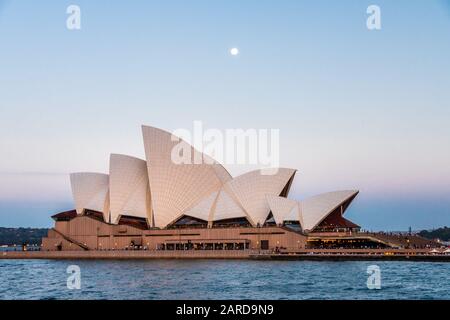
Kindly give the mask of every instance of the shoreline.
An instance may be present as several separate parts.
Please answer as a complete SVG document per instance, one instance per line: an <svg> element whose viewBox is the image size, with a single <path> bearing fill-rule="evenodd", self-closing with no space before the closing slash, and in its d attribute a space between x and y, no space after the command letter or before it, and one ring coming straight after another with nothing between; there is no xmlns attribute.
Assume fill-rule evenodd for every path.
<svg viewBox="0 0 450 320"><path fill-rule="evenodd" d="M303 250L299 252L285 252L281 253L265 252L260 252L252 250L208 250L164 251L126 251L124 250L112 251L8 251L0 252L0 260L15 259L38 259L61 260L130 260L137 259L141 260L150 259L234 259L278 261L291 261L295 260L302 261L398 261L409 261L450 262L450 254L431 254L423 250L410 250L404 249L388 250L327 250L323 249L321 250Z"/></svg>

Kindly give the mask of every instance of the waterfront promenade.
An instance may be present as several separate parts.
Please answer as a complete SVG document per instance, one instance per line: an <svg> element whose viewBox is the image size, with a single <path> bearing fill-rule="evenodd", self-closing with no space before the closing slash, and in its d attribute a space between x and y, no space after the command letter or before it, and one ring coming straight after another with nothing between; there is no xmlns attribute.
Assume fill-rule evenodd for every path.
<svg viewBox="0 0 450 320"><path fill-rule="evenodd" d="M86 251L5 251L0 253L0 259L113 259L213 259L245 259L268 260L382 260L437 261L446 261L450 262L450 254L444 252L444 250L428 249L305 249L288 252L286 251L280 252L252 250L169 250L165 251L159 250L126 250L96 251L92 250Z"/></svg>

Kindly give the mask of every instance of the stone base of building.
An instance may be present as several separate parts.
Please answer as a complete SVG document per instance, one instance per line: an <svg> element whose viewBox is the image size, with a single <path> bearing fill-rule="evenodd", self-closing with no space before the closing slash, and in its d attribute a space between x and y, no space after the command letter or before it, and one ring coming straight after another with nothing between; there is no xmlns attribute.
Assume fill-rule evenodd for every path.
<svg viewBox="0 0 450 320"><path fill-rule="evenodd" d="M49 230L47 237L42 239L41 252L75 252L79 251L100 252L98 256L129 257L137 256L186 257L190 256L203 258L216 257L247 257L255 252L282 253L298 253L307 250L315 249L336 250L381 250L386 248L409 249L428 249L434 247L439 247L439 244L414 235L392 235L383 233L339 232L317 232L305 234L288 226L267 226L263 227L233 226L214 228L202 228L188 227L172 229L149 229L144 225L130 219L118 225L106 223L99 217L92 215L76 215L60 216L55 222L55 227ZM115 251L121 251L120 255L115 255Z"/></svg>
<svg viewBox="0 0 450 320"><path fill-rule="evenodd" d="M127 250L160 251L233 251L256 250L277 250L282 248L292 250L305 248L307 237L299 232L283 227L266 227L262 228L244 227L212 228L155 229L143 229L130 225L114 225L103 222L89 216L78 216L67 221L56 221L55 226L42 241L42 251L77 251L91 250L104 251Z"/></svg>

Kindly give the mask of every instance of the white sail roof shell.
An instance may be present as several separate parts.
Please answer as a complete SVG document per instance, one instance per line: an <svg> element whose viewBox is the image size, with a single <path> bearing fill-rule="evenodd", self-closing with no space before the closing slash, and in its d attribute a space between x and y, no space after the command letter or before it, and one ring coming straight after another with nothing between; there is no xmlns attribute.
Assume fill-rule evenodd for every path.
<svg viewBox="0 0 450 320"><path fill-rule="evenodd" d="M232 178L224 167L207 156L201 153L191 146L177 137L168 132L153 127L143 126L142 129L147 163L147 167L152 199L152 204L155 226L163 228L180 217L185 211L191 208L213 192L220 190L224 183ZM190 163L175 163L172 158L172 152L177 152L180 148L190 152ZM204 162L198 164L194 160L203 158Z"/></svg>
<svg viewBox="0 0 450 320"><path fill-rule="evenodd" d="M211 211L216 200L219 191L215 191L208 196L202 200L196 205L184 212L184 215L190 216L196 218L206 221L210 221Z"/></svg>
<svg viewBox="0 0 450 320"><path fill-rule="evenodd" d="M109 181L110 187L110 205L111 223L118 224L120 216L124 215L138 217L147 219L148 222L152 221L151 216L150 193L146 161L131 156L116 154L111 154L110 159L110 177Z"/></svg>
<svg viewBox="0 0 450 320"><path fill-rule="evenodd" d="M76 210L78 214L82 214L85 209L93 210L98 212L102 212L106 219L108 215L109 201L109 176L106 174L86 172L81 172L79 173L74 173L70 174L71 187Z"/></svg>
<svg viewBox="0 0 450 320"><path fill-rule="evenodd" d="M184 214L212 222L222 220L245 217L254 225L264 223L270 210L266 197L268 195L279 195L292 177L296 170L280 168L276 170L272 170L270 175L263 175L260 170L254 171L235 178L226 182L220 190L214 192L201 201L191 209L184 212Z"/></svg>
<svg viewBox="0 0 450 320"><path fill-rule="evenodd" d="M270 209L272 212L276 224L280 224L284 221L300 221L299 204L297 201L278 196L272 195L266 195L266 196Z"/></svg>
<svg viewBox="0 0 450 320"><path fill-rule="evenodd" d="M186 215L204 220L210 222L235 218L248 217L245 211L240 205L229 193L224 186L218 191L212 193L192 208L184 212L184 215Z"/></svg>
<svg viewBox="0 0 450 320"><path fill-rule="evenodd" d="M242 206L249 216L250 222L254 225L260 224L261 226L265 222L270 210L266 197L268 195L279 196L289 182L293 177L296 171L295 169L282 168L278 168L274 170L271 170L271 174L264 174L268 171L262 170L257 170L249 172L235 178L227 183L227 187Z"/></svg>
<svg viewBox="0 0 450 320"><path fill-rule="evenodd" d="M267 196L268 202L277 224L286 221L299 221L304 231L311 231L330 214L337 208L353 197L357 195L358 191L354 190L345 191L338 191L321 194L311 197L299 202L281 197L271 196Z"/></svg>
<svg viewBox="0 0 450 320"><path fill-rule="evenodd" d="M247 217L247 214L240 204L233 197L225 186L220 191L215 204L212 215L212 221L216 221L236 218Z"/></svg>
<svg viewBox="0 0 450 320"><path fill-rule="evenodd" d="M300 208L302 220L302 228L307 231L311 231L331 213L345 202L359 193L355 190L346 190L344 191L340 191L330 192L311 197L304 200L300 202Z"/></svg>

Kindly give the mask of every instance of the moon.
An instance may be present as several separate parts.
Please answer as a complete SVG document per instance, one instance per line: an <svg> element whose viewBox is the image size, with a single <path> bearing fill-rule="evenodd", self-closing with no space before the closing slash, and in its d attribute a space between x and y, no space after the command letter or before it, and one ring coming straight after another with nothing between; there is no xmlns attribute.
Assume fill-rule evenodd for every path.
<svg viewBox="0 0 450 320"><path fill-rule="evenodd" d="M233 56L237 56L239 53L239 49L237 48L231 48L230 50L230 54Z"/></svg>

